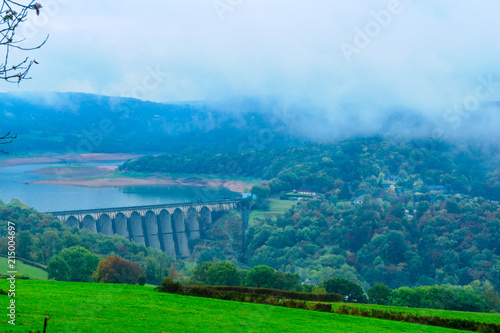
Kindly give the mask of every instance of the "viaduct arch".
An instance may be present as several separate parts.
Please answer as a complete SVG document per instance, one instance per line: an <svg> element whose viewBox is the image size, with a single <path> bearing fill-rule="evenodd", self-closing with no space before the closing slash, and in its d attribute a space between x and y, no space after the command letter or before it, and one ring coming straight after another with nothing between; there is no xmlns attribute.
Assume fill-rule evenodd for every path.
<svg viewBox="0 0 500 333"><path fill-rule="evenodd" d="M148 247L161 250L174 258L181 258L189 256L192 250L192 241L204 237L204 231L211 226L215 217L226 211L240 208L241 200L220 201L142 206L87 210L50 212L69 227L86 228L95 233L101 233L110 237L116 234Z"/></svg>

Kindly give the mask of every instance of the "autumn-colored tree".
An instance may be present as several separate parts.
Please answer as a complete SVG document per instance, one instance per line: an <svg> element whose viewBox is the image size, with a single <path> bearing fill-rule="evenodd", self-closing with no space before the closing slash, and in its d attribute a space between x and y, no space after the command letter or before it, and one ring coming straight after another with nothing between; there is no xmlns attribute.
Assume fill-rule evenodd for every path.
<svg viewBox="0 0 500 333"><path fill-rule="evenodd" d="M96 271L94 273L94 277L97 282L108 283L115 283L136 284L140 275L144 275L144 271L139 264L120 258L116 256L112 256L101 260Z"/></svg>

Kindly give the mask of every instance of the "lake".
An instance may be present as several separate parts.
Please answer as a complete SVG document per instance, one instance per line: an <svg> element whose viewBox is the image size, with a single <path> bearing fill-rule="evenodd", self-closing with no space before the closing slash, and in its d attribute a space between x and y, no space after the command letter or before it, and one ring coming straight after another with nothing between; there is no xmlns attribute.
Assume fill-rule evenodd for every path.
<svg viewBox="0 0 500 333"><path fill-rule="evenodd" d="M212 188L169 186L139 186L105 187L94 188L90 187L37 184L29 184L33 180L49 179L54 177L41 174L31 173L31 172L42 168L54 166L56 164L33 164L31 165L22 165L11 167L0 167L0 199L6 203L15 198L42 212L120 207L163 204L172 203L206 201L237 198L241 198L241 195L223 188ZM95 166L101 165L116 166L122 164L115 162L100 162L96 163L80 163L84 165Z"/></svg>

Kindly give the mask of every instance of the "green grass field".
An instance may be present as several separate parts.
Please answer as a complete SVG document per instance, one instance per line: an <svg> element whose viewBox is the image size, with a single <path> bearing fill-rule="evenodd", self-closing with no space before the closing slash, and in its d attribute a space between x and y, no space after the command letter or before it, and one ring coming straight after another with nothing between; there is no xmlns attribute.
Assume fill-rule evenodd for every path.
<svg viewBox="0 0 500 333"><path fill-rule="evenodd" d="M463 319L472 320L480 322L489 323L500 324L500 313L479 313L469 312L451 311L441 310L423 309L400 307L390 306L386 306L363 304L357 304L349 303L348 306L353 307L357 307L360 309L378 309L390 311L402 312L411 314L415 314L427 316L434 316L443 318L458 319ZM333 305L333 310L341 306L341 304L335 303Z"/></svg>
<svg viewBox="0 0 500 333"><path fill-rule="evenodd" d="M391 321L295 309L248 303L243 303L159 293L148 287L89 283L75 283L50 281L18 280L16 287L16 326L7 325L7 316L0 315L0 332L26 332L30 330L43 331L43 323L45 316L50 316L47 332L279 332L409 332L464 332L456 330ZM0 308L5 309L9 300L8 296L0 295ZM8 286L7 280L1 279L0 288L5 290Z"/></svg>
<svg viewBox="0 0 500 333"><path fill-rule="evenodd" d="M254 221L254 219L258 218L262 219L267 216L273 218L278 215L283 214L296 204L297 204L297 201L283 200L268 200L270 206L268 210L252 210L250 215L249 224L252 225Z"/></svg>
<svg viewBox="0 0 500 333"><path fill-rule="evenodd" d="M26 275L33 279L43 280L47 280L48 276L47 272L39 268L33 266L27 265L16 259L16 271L21 274ZM6 258L0 257L0 274L6 275L8 270L8 259Z"/></svg>

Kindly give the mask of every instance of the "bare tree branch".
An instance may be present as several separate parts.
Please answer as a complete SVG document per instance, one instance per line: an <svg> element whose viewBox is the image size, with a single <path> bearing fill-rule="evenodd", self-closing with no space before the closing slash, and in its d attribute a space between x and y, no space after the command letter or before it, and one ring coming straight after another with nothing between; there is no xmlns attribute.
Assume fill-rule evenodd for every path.
<svg viewBox="0 0 500 333"><path fill-rule="evenodd" d="M35 11L36 15L40 14L41 5L32 1L27 5L22 4L11 0L3 0L0 9L0 47L5 46L5 52L4 61L0 66L0 78L8 82L19 84L22 80L29 79L28 73L33 64L37 64L36 60L30 60L28 57L13 64L9 62L11 48L17 49L23 51L28 51L38 49L44 45L48 38L38 45L30 47L23 46L24 38L17 39L16 32L19 27L26 21L30 11Z"/></svg>
<svg viewBox="0 0 500 333"><path fill-rule="evenodd" d="M37 60L32 60L28 57L15 62L12 64L9 60L11 48L23 51L29 51L39 49L47 42L48 35L43 42L35 46L24 46L25 38L17 38L16 34L17 30L27 19L30 11L34 11L38 16L42 7L40 3L33 1L26 5L12 0L2 0L0 7L0 49L5 46L5 51L4 62L0 64L0 78L8 82L19 84L23 80L29 79L28 74L33 64L38 64ZM12 143L17 137L17 134L12 136L10 130L6 135L0 136L0 145ZM0 150L0 153L8 154L6 151Z"/></svg>
<svg viewBox="0 0 500 333"><path fill-rule="evenodd" d="M13 136L9 133L11 133L10 130L7 134L0 137L0 144L8 144L12 143L13 140L17 138L17 134ZM0 150L1 153L7 154L9 153L2 150Z"/></svg>

